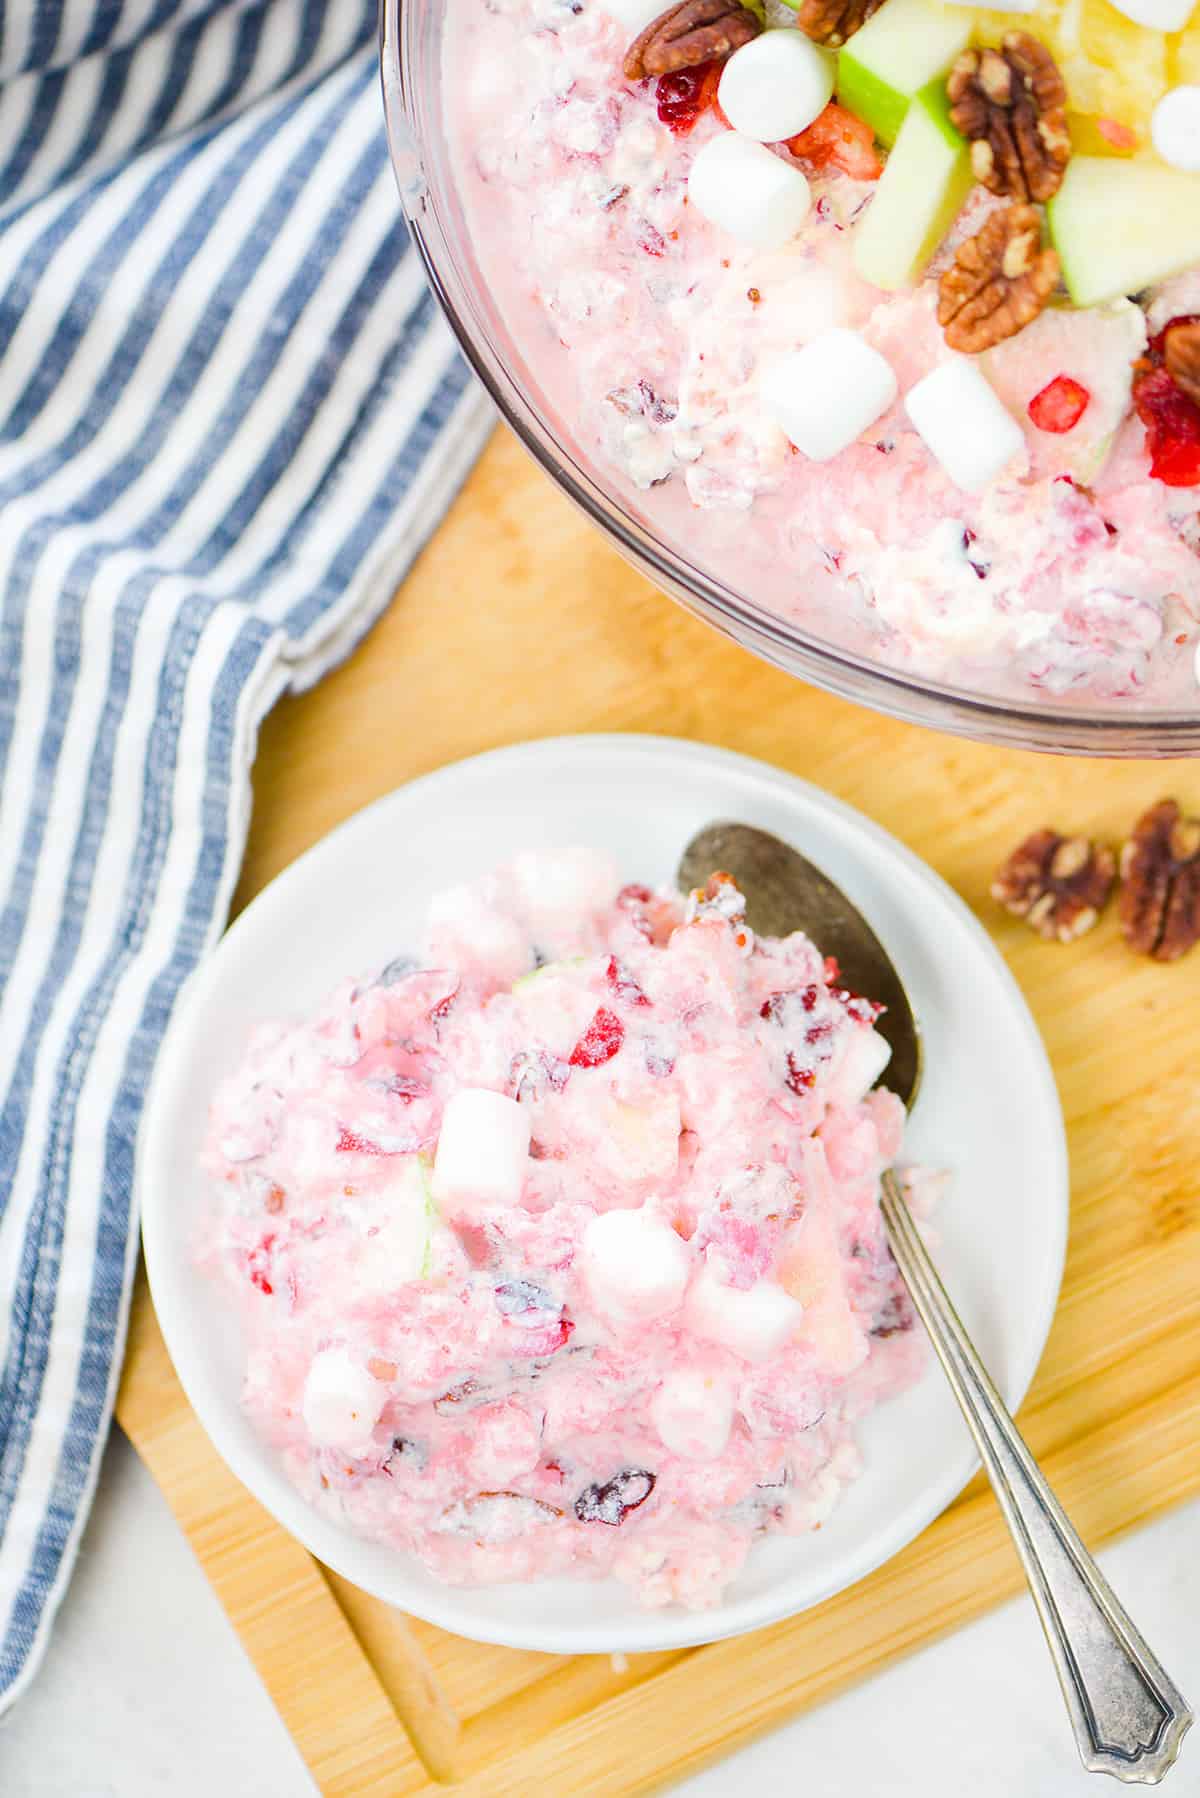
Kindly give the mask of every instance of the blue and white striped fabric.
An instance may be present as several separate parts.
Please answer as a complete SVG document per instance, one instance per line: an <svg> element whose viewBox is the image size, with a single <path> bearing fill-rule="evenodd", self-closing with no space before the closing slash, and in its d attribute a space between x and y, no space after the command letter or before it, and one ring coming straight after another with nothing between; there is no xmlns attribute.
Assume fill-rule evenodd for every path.
<svg viewBox="0 0 1200 1798"><path fill-rule="evenodd" d="M370 0L0 0L0 1709L31 1677L73 1559L111 1410L137 1242L130 1204L135 1132L154 1057L182 981L221 929L243 849L256 725L281 690L306 686L348 650L384 605L480 446L489 416L431 302L401 224L382 128Z"/></svg>

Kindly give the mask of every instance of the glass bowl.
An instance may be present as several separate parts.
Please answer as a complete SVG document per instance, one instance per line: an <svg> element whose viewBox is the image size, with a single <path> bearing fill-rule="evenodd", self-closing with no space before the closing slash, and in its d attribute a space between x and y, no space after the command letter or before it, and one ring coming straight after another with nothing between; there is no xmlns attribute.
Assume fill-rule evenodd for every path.
<svg viewBox="0 0 1200 1798"><path fill-rule="evenodd" d="M381 70L389 143L404 212L433 289L468 360L504 417L535 460L639 571L709 625L787 671L829 691L905 720L992 742L1054 752L1138 758L1200 753L1200 695L1191 709L1176 694L1101 701L1082 695L1041 693L997 678L989 691L970 690L886 664L868 643L833 628L823 635L780 616L691 561L685 548L639 515L638 494L583 447L534 373L479 268L454 174L443 108L442 33L447 0L381 0Z"/></svg>

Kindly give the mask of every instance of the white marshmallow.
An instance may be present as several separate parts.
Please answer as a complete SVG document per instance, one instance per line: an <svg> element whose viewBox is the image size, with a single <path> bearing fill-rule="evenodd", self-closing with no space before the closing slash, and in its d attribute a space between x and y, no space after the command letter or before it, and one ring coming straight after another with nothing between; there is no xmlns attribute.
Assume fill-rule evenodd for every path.
<svg viewBox="0 0 1200 1798"><path fill-rule="evenodd" d="M746 1290L724 1284L708 1264L699 1273L688 1294L685 1318L699 1336L722 1343L749 1362L761 1362L770 1358L796 1330L803 1315L803 1306L775 1283L762 1278Z"/></svg>
<svg viewBox="0 0 1200 1798"><path fill-rule="evenodd" d="M478 884L465 883L442 890L429 903L426 943L429 959L433 965L448 963L453 966L486 964L500 984L507 984L528 970L531 959L529 938L516 921L491 900Z"/></svg>
<svg viewBox="0 0 1200 1798"><path fill-rule="evenodd" d="M785 140L806 129L828 105L834 89L834 58L794 27L766 32L739 48L723 67L718 89L718 102L734 130L762 143Z"/></svg>
<svg viewBox="0 0 1200 1798"><path fill-rule="evenodd" d="M594 1216L586 1227L582 1241L582 1263L591 1296L598 1309L625 1317L647 1320L665 1315L679 1307L687 1287L691 1260L688 1248L671 1226L643 1209L618 1209Z"/></svg>
<svg viewBox="0 0 1200 1798"><path fill-rule="evenodd" d="M828 1101L849 1108L860 1102L871 1089L891 1059L891 1047L876 1030L854 1029L844 1040L845 1046L833 1072L826 1094Z"/></svg>
<svg viewBox="0 0 1200 1798"><path fill-rule="evenodd" d="M1182 30L1187 24L1195 8L1196 0L1112 0L1113 7L1135 23L1156 31L1171 33Z"/></svg>
<svg viewBox="0 0 1200 1798"><path fill-rule="evenodd" d="M511 1098L484 1089L464 1088L448 1101L443 1114L431 1186L436 1199L454 1209L471 1202L513 1204L519 1200L526 1173L531 1130L528 1111Z"/></svg>
<svg viewBox="0 0 1200 1798"><path fill-rule="evenodd" d="M1155 107L1151 120L1151 134L1155 150L1165 163L1186 172L1200 172L1200 86L1185 85L1169 90Z"/></svg>
<svg viewBox="0 0 1200 1798"><path fill-rule="evenodd" d="M1026 449L1023 432L974 363L957 356L934 369L907 393L904 406L918 433L950 479L965 492L980 492Z"/></svg>
<svg viewBox="0 0 1200 1798"><path fill-rule="evenodd" d="M728 1441L733 1417L733 1400L725 1382L691 1368L667 1374L651 1401L651 1419L664 1445L673 1453L694 1460L713 1460L722 1454Z"/></svg>
<svg viewBox="0 0 1200 1798"><path fill-rule="evenodd" d="M899 388L891 365L854 330L836 328L825 332L766 372L764 391L770 411L791 442L808 458L822 463L836 456L892 406Z"/></svg>
<svg viewBox="0 0 1200 1798"><path fill-rule="evenodd" d="M804 175L761 144L737 132L722 132L703 146L693 161L688 182L688 201L705 218L745 244L764 250L779 250L795 236L807 216L812 198Z"/></svg>
<svg viewBox="0 0 1200 1798"><path fill-rule="evenodd" d="M318 1446L340 1450L352 1455L365 1453L387 1397L386 1388L353 1359L343 1346L320 1351L313 1359L304 1387L302 1413L309 1435Z"/></svg>
<svg viewBox="0 0 1200 1798"><path fill-rule="evenodd" d="M604 8L631 37L638 35L643 29L663 12L662 0L604 0Z"/></svg>

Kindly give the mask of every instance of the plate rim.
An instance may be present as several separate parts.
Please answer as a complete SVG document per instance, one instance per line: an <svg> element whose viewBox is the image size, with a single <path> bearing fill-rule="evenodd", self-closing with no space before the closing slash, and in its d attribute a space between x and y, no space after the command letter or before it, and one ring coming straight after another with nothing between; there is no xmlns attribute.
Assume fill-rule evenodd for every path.
<svg viewBox="0 0 1200 1798"><path fill-rule="evenodd" d="M158 1296L168 1288L169 1204L145 1199L156 1187L147 1177L165 1095L175 1086L169 1076L225 960L282 888L302 885L312 865L332 857L344 836L368 830L376 816L402 800L525 762L583 754L665 761L670 756L756 782L793 805L798 801L825 812L939 894L998 974L1032 1051L1028 1075L1036 1075L1054 1123L1054 1166L1047 1169L1048 1229L1041 1294L1033 1331L1003 1395L1014 1413L1024 1400L1041 1361L1058 1306L1069 1236L1070 1200L1068 1143L1057 1083L1041 1034L1023 992L989 933L969 905L928 862L861 810L807 779L755 757L705 742L642 732L581 732L524 739L463 757L402 782L341 820L271 878L201 959L184 985L159 1048L138 1131L134 1177L148 1282L164 1344L187 1401L218 1457L278 1525L330 1570L381 1601L451 1633L491 1645L558 1654L671 1651L713 1643L783 1622L852 1587L897 1556L946 1511L978 1471L981 1462L964 1428L964 1452L949 1465L914 1526L858 1559L852 1575L815 1586L801 1603L768 1604L760 1596L722 1603L712 1612L692 1612L673 1606L643 1614L637 1641L573 1624L539 1628L531 1605L511 1627L478 1626L418 1594L412 1603L365 1581L337 1551L341 1542L354 1540L351 1532L315 1511L277 1470L301 1522L285 1520L237 1445L225 1438L220 1416L214 1427L208 1405L197 1402L187 1370L202 1359L202 1345L180 1327L171 1303L161 1308ZM445 1587L448 1600L471 1588Z"/></svg>

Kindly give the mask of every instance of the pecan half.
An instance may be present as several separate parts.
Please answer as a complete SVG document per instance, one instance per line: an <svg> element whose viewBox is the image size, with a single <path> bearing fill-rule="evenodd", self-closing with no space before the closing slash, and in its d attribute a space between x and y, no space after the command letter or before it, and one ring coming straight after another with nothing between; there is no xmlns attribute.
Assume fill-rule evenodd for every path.
<svg viewBox="0 0 1200 1798"><path fill-rule="evenodd" d="M992 192L1018 200L1044 202L1058 191L1071 152L1065 114L1066 86L1048 49L1026 32L1007 33L1000 48L968 49L956 60L947 82L951 120L971 145L971 165L976 178Z"/></svg>
<svg viewBox="0 0 1200 1798"><path fill-rule="evenodd" d="M1154 805L1138 821L1121 855L1122 887L1118 911L1124 939L1133 950L1162 961L1173 961L1187 952L1200 938L1200 820L1184 817L1176 801L1167 798Z"/></svg>
<svg viewBox="0 0 1200 1798"><path fill-rule="evenodd" d="M1168 326L1164 334L1164 362L1166 369L1182 392L1196 404L1200 406L1200 319L1187 319Z"/></svg>
<svg viewBox="0 0 1200 1798"><path fill-rule="evenodd" d="M643 80L726 58L762 31L760 19L736 0L683 0L660 14L636 37L626 53L623 68L628 80Z"/></svg>
<svg viewBox="0 0 1200 1798"><path fill-rule="evenodd" d="M1055 250L1041 247L1041 218L1034 205L1016 204L992 213L977 234L963 242L939 282L938 321L944 326L946 343L955 350L976 354L1016 334L1042 311L1059 281L1060 261Z"/></svg>
<svg viewBox="0 0 1200 1798"><path fill-rule="evenodd" d="M1082 935L1095 924L1110 895L1115 877L1115 857L1110 849L1083 837L1065 838L1050 828L1036 831L1017 848L998 871L991 888L992 896L1012 914L1024 918L1042 937L1066 943Z"/></svg>
<svg viewBox="0 0 1200 1798"><path fill-rule="evenodd" d="M870 19L882 4L882 0L802 0L797 16L797 25L809 38L830 48L839 48Z"/></svg>

